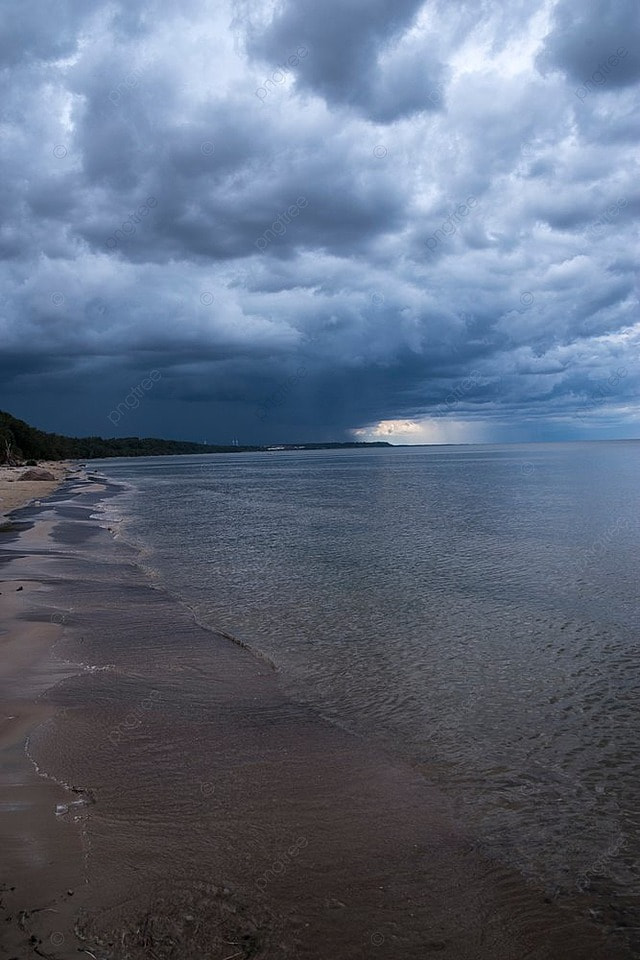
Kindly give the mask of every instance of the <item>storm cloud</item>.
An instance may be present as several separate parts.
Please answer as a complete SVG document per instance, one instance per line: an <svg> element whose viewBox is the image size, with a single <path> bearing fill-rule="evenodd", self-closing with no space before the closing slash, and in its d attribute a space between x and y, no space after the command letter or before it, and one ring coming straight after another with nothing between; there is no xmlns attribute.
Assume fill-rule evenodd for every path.
<svg viewBox="0 0 640 960"><path fill-rule="evenodd" d="M585 438L638 436L639 334L637 225L640 201L638 161L639 9L631 0L526 4L361 0L207 3L203 0L99 3L25 1L4 16L0 38L2 101L0 407L47 429L75 434L146 435L240 443L361 438L407 442ZM111 412L153 371L154 385L114 426Z"/></svg>

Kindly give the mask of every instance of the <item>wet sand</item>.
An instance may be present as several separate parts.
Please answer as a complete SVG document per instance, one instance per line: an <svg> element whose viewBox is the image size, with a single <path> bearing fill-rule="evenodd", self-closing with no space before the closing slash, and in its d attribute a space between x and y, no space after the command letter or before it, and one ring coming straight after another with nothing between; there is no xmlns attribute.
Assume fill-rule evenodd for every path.
<svg viewBox="0 0 640 960"><path fill-rule="evenodd" d="M0 914L4 922L0 934L3 956L35 956L38 945L27 932L30 920L42 910L54 926L69 929L74 922L72 909L65 909L64 900L72 900L68 894L53 907L48 905L53 884L66 884L67 890L83 881L80 850L75 824L59 822L55 815L56 804L68 801L68 791L38 774L26 755L26 743L33 730L54 716L54 707L40 699L42 693L72 671L51 656L52 648L61 631L61 624L31 619L33 595L43 589L42 584L29 578L12 577L7 563L0 565L0 848L3 852L0 873ZM45 526L34 529L29 533L41 535L30 538L44 547Z"/></svg>
<svg viewBox="0 0 640 960"><path fill-rule="evenodd" d="M0 780L4 861L1 921L5 957L77 958L79 949L97 958L298 958L441 957L447 960L616 960L631 956L612 932L557 906L518 875L482 858L464 824L424 775L286 698L271 666L224 637L197 626L187 609L153 584L136 562L137 554L90 517L104 490L83 480L65 503L21 511L26 526L0 539L2 623L2 772Z"/></svg>

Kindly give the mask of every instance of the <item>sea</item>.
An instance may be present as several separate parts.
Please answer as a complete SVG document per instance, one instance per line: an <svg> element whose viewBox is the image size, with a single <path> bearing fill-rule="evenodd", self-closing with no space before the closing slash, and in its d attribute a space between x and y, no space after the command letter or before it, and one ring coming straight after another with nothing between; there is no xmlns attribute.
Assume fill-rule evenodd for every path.
<svg viewBox="0 0 640 960"><path fill-rule="evenodd" d="M638 601L640 441L302 450L92 461L88 468L121 486L119 494L96 506L94 516L132 550L151 581L187 606L200 624L227 635L273 665L286 696L382 752L406 760L445 796L455 816L486 856L515 869L551 897L587 903L593 919L612 918L634 930L640 923L640 687L640 607Z"/></svg>

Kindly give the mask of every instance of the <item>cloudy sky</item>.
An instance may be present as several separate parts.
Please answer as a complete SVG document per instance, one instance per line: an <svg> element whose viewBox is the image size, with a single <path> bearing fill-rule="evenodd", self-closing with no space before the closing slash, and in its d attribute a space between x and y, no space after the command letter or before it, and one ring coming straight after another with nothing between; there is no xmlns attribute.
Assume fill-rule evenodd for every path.
<svg viewBox="0 0 640 960"><path fill-rule="evenodd" d="M1 76L0 407L47 429L79 435L146 435L240 443L381 438L401 443L640 437L640 324L638 275L640 10L637 0L501 0L282 0L278 2L178 0L23 0L4 8L0 39Z"/></svg>

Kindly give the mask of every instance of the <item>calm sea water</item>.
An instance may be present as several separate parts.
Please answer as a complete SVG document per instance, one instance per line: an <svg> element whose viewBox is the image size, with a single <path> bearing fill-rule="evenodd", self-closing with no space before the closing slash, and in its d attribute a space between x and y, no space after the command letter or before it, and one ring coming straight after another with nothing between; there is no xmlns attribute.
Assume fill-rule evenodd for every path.
<svg viewBox="0 0 640 960"><path fill-rule="evenodd" d="M640 736L638 682L640 613L637 598L637 566L640 550L637 500L640 442L409 448L223 455L97 462L98 469L128 488L108 503L103 520L142 548L141 562L205 624L233 635L275 663L287 692L340 725L407 757L446 793L485 852L514 866L555 893L590 897L596 916L606 900L635 917L640 895Z"/></svg>

